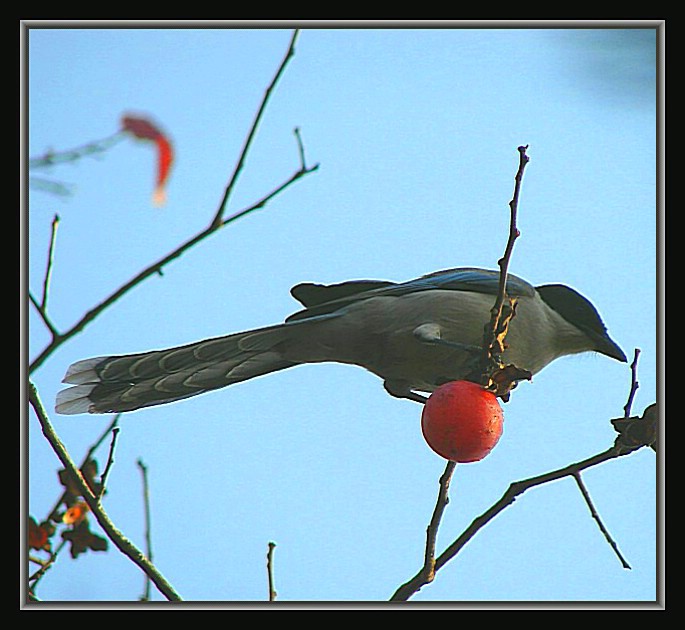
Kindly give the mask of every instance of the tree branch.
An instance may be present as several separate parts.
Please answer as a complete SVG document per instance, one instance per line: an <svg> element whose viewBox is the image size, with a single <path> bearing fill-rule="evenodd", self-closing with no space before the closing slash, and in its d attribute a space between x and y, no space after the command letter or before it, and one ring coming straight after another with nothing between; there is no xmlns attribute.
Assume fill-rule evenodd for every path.
<svg viewBox="0 0 685 630"><path fill-rule="evenodd" d="M627 401L624 407L624 418L629 418L633 401L639 386L637 378L637 365L640 353L641 352L639 348L635 348L634 353L634 357L630 367L631 367L631 385Z"/></svg>
<svg viewBox="0 0 685 630"><path fill-rule="evenodd" d="M582 479L580 472L576 472L572 475L575 480L582 495L589 509L592 516L609 544L617 556L622 565L626 569L631 569L631 567L625 559L618 548L617 544L613 539L608 530L603 523L599 514L596 509L587 489Z"/></svg>
<svg viewBox="0 0 685 630"><path fill-rule="evenodd" d="M495 317L495 324L493 327L493 334L497 331L498 325L501 318L506 292L506 283L509 265L515 242L520 235L517 225L517 219L518 207L521 185L525 168L530 160L527 154L528 145L518 147L519 157L519 166L515 178L515 184L513 196L510 202L510 225L508 238L504 254L498 261L500 269L499 288L497 298L493 309Z"/></svg>
<svg viewBox="0 0 685 630"><path fill-rule="evenodd" d="M228 224L266 206L268 202L301 178L317 170L318 164L308 168L304 162L304 151L298 131L296 135L301 163L299 169L277 187L253 204L225 218L222 218L232 189L242 168L246 155L255 133L257 125L264 111L269 96L288 61L294 54L294 45L299 31L295 31L284 59L266 93L248 136L236 168L227 188L222 202L214 218L209 226L192 237L165 256L141 271L89 311L67 331L61 334L42 312L41 314L53 337L51 341L29 365L29 374L39 367L62 344L81 331L101 313L134 287L155 274L160 274L165 266ZM38 302L31 298L37 309L41 312Z"/></svg>
<svg viewBox="0 0 685 630"><path fill-rule="evenodd" d="M149 486L147 473L148 471L147 466L143 463L142 459L138 459L137 464L141 472L143 485L143 495L145 519L145 529L146 555L150 562L153 562L151 531L151 515L149 495ZM146 574L144 594L140 597L141 601L150 601L150 585L151 581L149 575Z"/></svg>
<svg viewBox="0 0 685 630"><path fill-rule="evenodd" d="M516 299L507 299L506 293L508 269L515 242L520 235L517 224L518 207L522 180L526 166L530 160L527 154L528 145L518 147L519 164L515 177L515 185L513 195L509 204L510 210L509 233L504 252L498 263L500 269L498 289L495 302L490 312L490 319L484 330L482 352L474 358L473 365L465 379L480 383L505 401L509 400L509 393L517 381L531 378L532 374L528 371L513 365L505 366L501 357L506 348L505 341L510 320L515 316Z"/></svg>
<svg viewBox="0 0 685 630"><path fill-rule="evenodd" d="M276 601L277 593L275 587L273 569L273 556L276 543L272 542L268 542L267 561L268 593L269 601Z"/></svg>
<svg viewBox="0 0 685 630"><path fill-rule="evenodd" d="M225 190L222 200L209 228L218 228L220 225L234 187L243 168L246 156L255 135L256 131L272 92L283 73L289 61L294 55L295 51L294 47L299 34L299 28L293 32L289 46L283 59L271 82L266 90L261 103L245 140L243 147L231 178Z"/></svg>
<svg viewBox="0 0 685 630"><path fill-rule="evenodd" d="M51 333L53 338L59 334L56 328L50 319L47 313L47 303L54 256L57 229L59 222L59 215L55 214L51 226L51 236L48 251L45 274L44 273L42 296L40 302L29 292L29 298L43 320L44 323Z"/></svg>
<svg viewBox="0 0 685 630"><path fill-rule="evenodd" d="M56 239L56 234L59 221L59 215L55 214L51 227L51 235L44 279L42 300L40 305L41 311L45 313L47 310L47 302L52 269L54 258L54 250Z"/></svg>
<svg viewBox="0 0 685 630"><path fill-rule="evenodd" d="M648 444L652 445L655 439L649 431L632 431L627 444L628 430L621 431L615 426L619 434L611 448L590 458L551 472L511 484L500 500L474 521L438 558L434 559L435 543L437 532L443 512L449 500L448 495L449 484L456 465L453 461L449 462L440 480L440 489L435 509L428 529L424 564L414 577L399 587L393 595L390 601L405 601L434 579L436 572L457 554L476 533L503 510L514 502L517 497L530 488L568 476L573 476L597 524L625 568L630 568L601 520L583 483L580 474L582 470L628 453ZM529 161L527 146L519 146L519 166L515 178L515 190L510 204L510 226L508 239L504 254L498 262L500 269L498 293L489 324L485 328L483 351L478 372L474 370L469 376L488 380L497 371L504 372L509 368L513 368L513 376L524 377L523 372L512 366L497 368L501 363L499 356L504 349L504 343L509 319L515 315L514 303L508 311L505 307L507 272L515 241L520 235L517 225L517 213L520 188L525 167ZM632 385L625 413L626 420L637 388L636 367L639 351L637 349L632 367ZM656 413L646 411L643 418L638 419L630 418L631 425L651 427ZM497 388L507 383L494 382ZM638 441L642 434L646 436L643 442Z"/></svg>
<svg viewBox="0 0 685 630"><path fill-rule="evenodd" d="M41 425L43 433L67 471L73 478L82 496L88 505L91 512L114 545L118 548L146 573L164 596L171 601L182 601L180 596L142 552L116 528L103 508L98 498L94 495L80 471L73 462L64 445L58 437L51 424L33 383L29 381L29 400Z"/></svg>
<svg viewBox="0 0 685 630"><path fill-rule="evenodd" d="M475 519L466 529L435 561L435 572L439 570L455 557L476 534L507 507L513 504L516 499L529 489L569 476L574 476L586 469L627 454L615 444L610 448L586 459L569 465L562 468L520 481L512 482L501 498L482 514ZM425 585L422 569L412 578L396 590L389 601L406 601Z"/></svg>
<svg viewBox="0 0 685 630"><path fill-rule="evenodd" d="M43 168L62 163L77 161L85 156L97 154L105 152L125 137L124 133L120 129L117 132L101 140L89 142L88 144L76 148L58 152L48 151L42 156L29 159L28 165L29 169Z"/></svg>
<svg viewBox="0 0 685 630"><path fill-rule="evenodd" d="M119 426L112 429L112 437L108 456L105 468L100 478L100 489L97 496L98 500L101 500L106 490L106 481L114 461L114 453L117 437L120 430Z"/></svg>

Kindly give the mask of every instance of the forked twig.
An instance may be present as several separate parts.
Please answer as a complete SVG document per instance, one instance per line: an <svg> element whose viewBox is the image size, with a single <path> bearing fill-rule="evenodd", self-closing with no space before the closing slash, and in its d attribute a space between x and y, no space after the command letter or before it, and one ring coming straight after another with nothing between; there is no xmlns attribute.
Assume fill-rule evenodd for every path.
<svg viewBox="0 0 685 630"><path fill-rule="evenodd" d="M511 483L500 499L474 520L458 538L451 543L435 561L435 572L439 570L458 554L476 534L527 490L568 476L572 476L589 468L624 455L628 453L615 446L586 459L569 465L559 469L523 480ZM398 588L390 599L392 601L403 601L407 600L425 585L421 570L415 576Z"/></svg>
<svg viewBox="0 0 685 630"><path fill-rule="evenodd" d="M88 505L91 512L114 545L145 572L164 596L170 601L181 601L181 598L172 586L140 550L117 529L101 505L99 498L95 496L80 471L72 460L64 445L57 435L47 415L33 383L29 382L29 400L40 423L43 433L65 468L73 479L81 495Z"/></svg>
<svg viewBox="0 0 685 630"><path fill-rule="evenodd" d="M506 284L507 272L515 241L520 235L517 225L517 214L520 189L524 171L529 159L526 153L528 146L518 146L519 164L515 179L515 188L510 205L510 226L508 239L503 256L499 259L500 275L497 297L491 312L491 319L485 329L482 358L477 369L477 381L493 373L494 367L499 367L499 355L504 348L500 347L506 334L506 325L502 324L506 294ZM434 579L436 570L435 549L437 534L444 511L449 501L448 493L451 480L457 463L449 460L440 479L440 488L432 517L427 530L424 565L415 577L397 591L409 596ZM508 319L514 316L512 311L507 314Z"/></svg>
<svg viewBox="0 0 685 630"><path fill-rule="evenodd" d="M640 353L641 352L639 348L635 348L634 353L634 357L630 367L631 367L631 386L627 401L624 407L624 418L629 418L631 411L634 398L639 387L639 383L637 379L637 365Z"/></svg>
<svg viewBox="0 0 685 630"><path fill-rule="evenodd" d="M57 229L60 219L58 214L55 214L51 226L51 234L43 283L42 295L39 302L29 291L29 298L43 320L44 323L51 333L54 339L59 333L49 317L47 313L47 304L54 257Z"/></svg>
<svg viewBox="0 0 685 630"><path fill-rule="evenodd" d="M296 30L293 35L287 52L275 75L266 91L258 112L249 131L242 151L218 209L209 226L180 245L168 254L141 271L81 317L68 331L61 332L41 313L45 322L52 334L52 340L29 365L29 374L39 367L58 347L82 330L106 309L134 287L153 275L160 274L165 266L205 239L230 223L264 207L271 200L301 178L317 170L318 164L308 167L304 162L304 151L298 131L296 135L301 163L299 168L281 184L251 205L227 217L224 214L233 189L244 164L245 159L270 96L288 61L294 54L294 45L298 34ZM31 300L40 312L39 303L31 297Z"/></svg>
<svg viewBox="0 0 685 630"><path fill-rule="evenodd" d="M100 479L100 488L98 494L98 499L101 500L106 490L106 481L114 461L114 453L116 442L120 428L116 427L112 429L112 440L111 438L109 453L106 464Z"/></svg>
<svg viewBox="0 0 685 630"><path fill-rule="evenodd" d="M228 202L234 187L243 168L247 154L271 95L275 87L283 73L288 63L295 53L295 44L299 35L299 28L293 32L288 48L284 57L271 82L265 92L252 124L246 138L237 163L233 173L225 190L222 200L210 225L211 227L216 228L221 226L222 218L226 210Z"/></svg>

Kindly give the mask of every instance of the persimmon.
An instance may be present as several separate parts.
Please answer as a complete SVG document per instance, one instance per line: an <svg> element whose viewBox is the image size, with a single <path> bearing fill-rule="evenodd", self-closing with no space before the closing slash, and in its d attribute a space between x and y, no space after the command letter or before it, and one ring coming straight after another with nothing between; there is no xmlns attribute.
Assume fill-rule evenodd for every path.
<svg viewBox="0 0 685 630"><path fill-rule="evenodd" d="M462 463L479 461L489 454L501 437L503 430L503 411L495 395L478 384L467 381L453 381L442 385L431 394L424 406L421 423L423 435L430 448L445 459Z"/></svg>

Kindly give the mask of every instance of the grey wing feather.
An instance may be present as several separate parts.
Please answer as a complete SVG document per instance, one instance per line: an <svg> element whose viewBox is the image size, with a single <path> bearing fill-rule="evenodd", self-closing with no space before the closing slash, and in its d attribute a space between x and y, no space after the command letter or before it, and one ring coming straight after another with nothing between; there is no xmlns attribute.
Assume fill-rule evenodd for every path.
<svg viewBox="0 0 685 630"><path fill-rule="evenodd" d="M311 283L301 283L295 286L291 290L291 295L307 308L315 307L330 302L354 296L357 297L362 293L367 291L381 288L396 284L388 281L362 280L356 280L330 285L326 285Z"/></svg>
<svg viewBox="0 0 685 630"><path fill-rule="evenodd" d="M403 283L396 283L387 281L365 280L354 281L333 285L320 285L305 283L294 286L290 293L308 308L288 316L286 323L334 313L348 304L371 297L382 296L400 296L421 291L440 290L469 291L494 295L498 292L500 272L475 268L454 268L431 273ZM535 288L527 282L509 273L507 279L507 294L513 297L522 296L532 297L535 293Z"/></svg>

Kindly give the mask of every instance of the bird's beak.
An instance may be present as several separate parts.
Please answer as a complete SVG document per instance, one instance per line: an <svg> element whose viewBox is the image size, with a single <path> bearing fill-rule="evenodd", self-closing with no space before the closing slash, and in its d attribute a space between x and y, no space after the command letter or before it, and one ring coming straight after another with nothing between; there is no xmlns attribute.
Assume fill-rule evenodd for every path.
<svg viewBox="0 0 685 630"><path fill-rule="evenodd" d="M627 358L622 349L607 335L599 338L596 350L602 354L622 362L627 362Z"/></svg>

